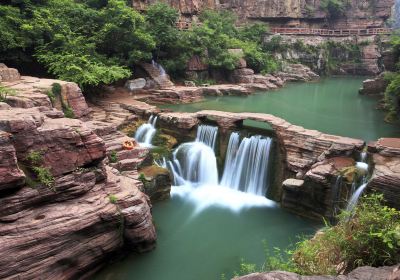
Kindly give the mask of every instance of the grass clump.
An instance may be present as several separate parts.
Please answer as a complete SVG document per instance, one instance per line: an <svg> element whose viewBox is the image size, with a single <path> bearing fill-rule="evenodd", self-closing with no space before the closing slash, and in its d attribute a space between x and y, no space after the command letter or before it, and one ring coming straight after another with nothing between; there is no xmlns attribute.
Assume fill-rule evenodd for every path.
<svg viewBox="0 0 400 280"><path fill-rule="evenodd" d="M118 158L117 153L116 151L112 151L109 156L109 159L111 163L115 163L118 162Z"/></svg>
<svg viewBox="0 0 400 280"><path fill-rule="evenodd" d="M49 169L45 167L39 167L35 166L31 168L34 172L36 176L38 181L45 186L53 190L54 190L54 184L55 180Z"/></svg>
<svg viewBox="0 0 400 280"><path fill-rule="evenodd" d="M384 205L383 194L374 194L372 195L363 197L362 201L356 208L354 213L342 212L339 216L339 221L337 225L332 227L328 227L312 239L303 241L298 244L293 256L293 260L302 274L331 274L346 273L360 266L377 266L397 264L400 260L400 211Z"/></svg>
<svg viewBox="0 0 400 280"><path fill-rule="evenodd" d="M41 164L43 159L43 156L41 151L36 151L34 150L29 153L26 158L32 165L37 166Z"/></svg>
<svg viewBox="0 0 400 280"><path fill-rule="evenodd" d="M116 204L118 200L116 196L111 194L108 196L110 203L115 204Z"/></svg>
<svg viewBox="0 0 400 280"><path fill-rule="evenodd" d="M8 96L12 96L16 95L16 94L15 90L11 89L8 88L1 85L0 86L0 102L6 102Z"/></svg>
<svg viewBox="0 0 400 280"><path fill-rule="evenodd" d="M272 253L265 249L266 255L265 263L260 267L241 261L239 272L235 272L235 276L247 274L252 272L261 271L283 270L305 275L335 275L349 272L354 269L361 266L371 266L376 267L386 265L394 265L400 261L400 211L385 205L382 194L372 194L363 197L352 213L344 211L338 216L338 224L334 226L327 225L311 239L304 239L293 246L294 250L287 250L283 251L276 247Z"/></svg>

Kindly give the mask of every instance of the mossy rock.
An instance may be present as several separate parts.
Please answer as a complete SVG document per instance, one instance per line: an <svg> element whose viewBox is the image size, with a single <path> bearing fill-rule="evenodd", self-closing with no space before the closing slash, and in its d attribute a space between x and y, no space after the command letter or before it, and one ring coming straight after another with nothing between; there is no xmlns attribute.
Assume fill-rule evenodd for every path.
<svg viewBox="0 0 400 280"><path fill-rule="evenodd" d="M152 202L154 202L168 199L170 197L171 185L171 177L169 172L167 169L160 167L156 165L151 165L153 166L148 166L143 168L139 170L139 178L142 182L144 187L144 191L150 198Z"/></svg>
<svg viewBox="0 0 400 280"><path fill-rule="evenodd" d="M139 126L147 122L144 120L139 120L135 122L133 122L131 123L126 125L119 130L123 132L123 133L129 136L133 136L137 130Z"/></svg>
<svg viewBox="0 0 400 280"><path fill-rule="evenodd" d="M171 149L175 147L178 143L177 139L174 137L168 134L165 134L157 131L153 139L153 145L158 146L164 147L168 149Z"/></svg>
<svg viewBox="0 0 400 280"><path fill-rule="evenodd" d="M358 176L358 168L357 170L356 166L351 166L349 167L345 167L339 170L340 175L344 178L345 178L346 181L350 183L354 181Z"/></svg>

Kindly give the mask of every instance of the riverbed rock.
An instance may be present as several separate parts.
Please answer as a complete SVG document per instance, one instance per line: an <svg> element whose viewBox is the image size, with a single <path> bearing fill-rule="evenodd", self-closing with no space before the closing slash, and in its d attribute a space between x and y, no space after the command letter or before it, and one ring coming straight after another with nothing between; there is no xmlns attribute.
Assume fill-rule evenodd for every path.
<svg viewBox="0 0 400 280"><path fill-rule="evenodd" d="M277 76L281 79L286 82L308 81L316 80L319 79L319 75L315 73L308 67L304 65L300 64L288 64L283 67L282 71L277 73L276 76Z"/></svg>
<svg viewBox="0 0 400 280"><path fill-rule="evenodd" d="M63 110L63 103L71 108L75 116L73 117L85 119L90 112L90 110L86 102L81 90L77 84L75 83L52 79L44 79L27 76L21 76L18 80L2 82L2 85L13 90L14 94L7 97L7 103L13 107L24 108L30 108L42 106L50 108L56 108L61 111ZM53 105L47 93L52 91L53 84L61 84L61 92L60 96L55 96L54 103Z"/></svg>
<svg viewBox="0 0 400 280"><path fill-rule="evenodd" d="M380 75L373 79L368 79L364 81L362 87L359 91L360 94L367 95L381 95L385 92L387 85L388 87L388 83L384 78L385 73L380 74Z"/></svg>
<svg viewBox="0 0 400 280"><path fill-rule="evenodd" d="M375 143L374 147L369 146L369 150L372 151L372 159L374 166L374 170L368 185L370 189L378 191L383 193L388 204L393 207L400 209L400 138L381 138Z"/></svg>
<svg viewBox="0 0 400 280"><path fill-rule="evenodd" d="M152 202L164 200L170 198L171 184L172 184L171 180L171 176L168 170L161 167L155 165L151 165L140 169L138 172L142 176L141 180L144 186L144 191L150 198Z"/></svg>
<svg viewBox="0 0 400 280"><path fill-rule="evenodd" d="M129 91L133 91L143 89L146 85L146 79L142 78L137 78L139 79L129 80L125 83L125 89L126 87Z"/></svg>
<svg viewBox="0 0 400 280"><path fill-rule="evenodd" d="M0 63L0 82L12 82L20 79L20 74L17 69L7 67L4 63Z"/></svg>
<svg viewBox="0 0 400 280"><path fill-rule="evenodd" d="M5 189L18 187L24 183L25 175L18 166L16 152L14 146L12 145L11 134L1 131L0 132L0 191Z"/></svg>
<svg viewBox="0 0 400 280"><path fill-rule="evenodd" d="M362 280L360 279L388 280L394 277L398 270L398 266L393 266L389 267L387 266L375 268L375 267L364 266L356 269L346 275L332 276L304 276L289 272L280 271L276 271L261 273L255 273L243 276L232 278L235 280Z"/></svg>

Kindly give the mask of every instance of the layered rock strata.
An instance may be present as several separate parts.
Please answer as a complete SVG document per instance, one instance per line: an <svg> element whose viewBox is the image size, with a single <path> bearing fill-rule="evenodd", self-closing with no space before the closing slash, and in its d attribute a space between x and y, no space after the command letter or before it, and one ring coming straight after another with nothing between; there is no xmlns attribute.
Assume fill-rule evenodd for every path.
<svg viewBox="0 0 400 280"><path fill-rule="evenodd" d="M114 117L112 122L91 121L87 122L77 119L64 118L63 112L54 108L46 93L55 81L24 77L19 80L2 84L15 90L16 95L6 101L14 107L0 102L0 279L37 279L41 278L67 279L78 278L98 268L108 255L124 247L141 252L150 250L155 246L156 234L152 221L150 198L142 192L143 184L138 178L137 167L148 159L148 150L138 147L129 151L123 149L121 143L130 138L117 131L117 126L132 118L132 113L119 118ZM89 108L76 84L61 82L63 100L68 100L76 115L86 119ZM111 159L114 152L117 159L114 163Z"/></svg>
<svg viewBox="0 0 400 280"><path fill-rule="evenodd" d="M352 29L357 28L383 27L386 20L391 16L394 0L371 1L355 0L351 0L345 8L344 14L334 18L329 16L328 12L322 8L321 0L312 1L304 0L296 1L292 0L288 1L280 0L250 0L238 1L230 0L224 1L208 0L204 1L194 0L165 0L166 3L179 10L183 17L194 18L202 11L206 9L229 10L235 12L241 21L261 20L269 23L270 26L278 26L316 28L348 28ZM155 0L132 0L133 7L140 10L145 10L147 6L156 2Z"/></svg>
<svg viewBox="0 0 400 280"><path fill-rule="evenodd" d="M398 266L386 267L381 267L377 268L373 267L366 266L355 269L347 275L331 276L307 276L299 275L294 273L281 271L277 271L262 273L255 273L239 277L235 277L234 280L359 280L363 279L388 280L394 280L399 279L400 275Z"/></svg>
<svg viewBox="0 0 400 280"><path fill-rule="evenodd" d="M381 138L375 143L371 143L368 148L372 155L372 161L374 166L374 170L371 178L368 187L383 193L388 203L394 207L398 207L400 199L400 138Z"/></svg>

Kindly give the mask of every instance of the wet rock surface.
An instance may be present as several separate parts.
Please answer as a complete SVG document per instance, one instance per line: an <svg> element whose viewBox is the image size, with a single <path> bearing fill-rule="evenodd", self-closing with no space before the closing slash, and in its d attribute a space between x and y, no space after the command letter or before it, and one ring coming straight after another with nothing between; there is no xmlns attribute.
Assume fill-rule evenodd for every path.
<svg viewBox="0 0 400 280"><path fill-rule="evenodd" d="M236 280L361 280L361 279L365 280L369 279L380 280L392 280L397 279L398 275L398 266L386 267L381 267L377 268L365 266L356 269L346 275L332 276L304 276L293 273L280 271L276 271L264 273L255 273L244 276L233 278Z"/></svg>

